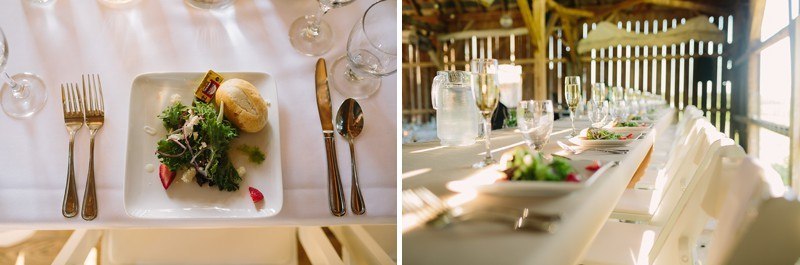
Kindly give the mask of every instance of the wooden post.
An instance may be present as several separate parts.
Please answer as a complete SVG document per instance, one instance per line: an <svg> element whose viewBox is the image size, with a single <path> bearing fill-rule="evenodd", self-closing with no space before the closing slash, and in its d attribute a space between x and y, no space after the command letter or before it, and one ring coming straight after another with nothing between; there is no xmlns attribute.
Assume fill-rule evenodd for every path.
<svg viewBox="0 0 800 265"><path fill-rule="evenodd" d="M759 107L759 85L760 57L759 53L750 53L749 49L744 56L748 57L747 66L747 80L746 95L747 109L745 114L748 117L753 114L757 114L760 112ZM760 42L762 20L765 6L765 1L754 1L750 7L750 27L747 42L749 47L753 47ZM758 142L759 128L751 123L747 123L745 129L750 137L747 137L747 150L749 154L759 149Z"/></svg>
<svg viewBox="0 0 800 265"><path fill-rule="evenodd" d="M535 32L531 32L535 44L534 58L536 62L534 66L534 99L541 100L548 99L547 91L546 68L547 61L546 54L547 39L546 32L546 0L533 0L532 21L532 25L536 30Z"/></svg>

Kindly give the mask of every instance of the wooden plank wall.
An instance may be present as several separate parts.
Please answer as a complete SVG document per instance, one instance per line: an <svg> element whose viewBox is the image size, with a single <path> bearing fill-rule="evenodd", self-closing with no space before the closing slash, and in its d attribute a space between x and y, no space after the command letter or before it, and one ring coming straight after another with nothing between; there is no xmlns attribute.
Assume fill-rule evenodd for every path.
<svg viewBox="0 0 800 265"><path fill-rule="evenodd" d="M548 41L547 92L556 105L563 107L563 76L574 75L570 69L579 69L586 89L594 82L603 82L608 85L629 87L661 95L674 107L681 109L688 105L694 105L701 109L718 129L736 139L738 126L731 126L731 93L733 84L730 75L732 63L727 47L733 43L733 16L716 16L708 19L725 33L725 41L718 43L692 41L670 46L625 47L619 46L596 50L581 56L579 66L573 67L567 60L569 50L559 29L554 30ZM445 40L441 45L443 57L442 61L446 70L468 70L468 61L473 58L497 58L501 63L514 63L523 67L523 99L533 98L533 57L530 41L527 35L489 37ZM413 44L403 44L403 117L405 121L425 122L435 113L430 107L430 85L436 71L426 52L420 52ZM686 18L641 21L616 21L618 27L630 31L645 34L660 34L686 22ZM580 36L585 37L595 24L584 24Z"/></svg>

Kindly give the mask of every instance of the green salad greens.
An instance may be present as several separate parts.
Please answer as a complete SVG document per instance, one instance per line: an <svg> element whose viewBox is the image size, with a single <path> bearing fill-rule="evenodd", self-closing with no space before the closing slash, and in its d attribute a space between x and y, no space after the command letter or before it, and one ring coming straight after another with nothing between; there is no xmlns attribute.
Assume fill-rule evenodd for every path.
<svg viewBox="0 0 800 265"><path fill-rule="evenodd" d="M553 157L553 161L549 162L538 153L532 153L525 148L519 148L505 155L503 159L505 163L505 168L506 179L512 181L562 181L577 180L576 175L574 170L567 160L557 157Z"/></svg>
<svg viewBox="0 0 800 265"><path fill-rule="evenodd" d="M265 159L265 155L259 148L255 146L251 146L244 144L238 146L237 150L238 150L248 155L250 161L257 164L261 164Z"/></svg>
<svg viewBox="0 0 800 265"><path fill-rule="evenodd" d="M629 119L634 121L643 120L643 117L641 116L635 115L637 116L633 116Z"/></svg>
<svg viewBox="0 0 800 265"><path fill-rule="evenodd" d="M186 170L192 168L196 173L194 178L198 185L217 186L218 190L231 191L239 190L239 184L242 180L230 159L228 153L231 141L238 136L238 130L218 112L213 104L198 101L194 101L193 106L186 106L178 102L164 109L159 116L168 133L157 145L157 156L162 164L168 167L170 171Z"/></svg>
<svg viewBox="0 0 800 265"><path fill-rule="evenodd" d="M626 122L620 122L615 125L615 127L638 127L640 126L638 122L633 121L630 121Z"/></svg>
<svg viewBox="0 0 800 265"><path fill-rule="evenodd" d="M589 128L586 134L586 138L589 140L617 140L621 138L623 136L620 134L614 133L608 130L599 128Z"/></svg>

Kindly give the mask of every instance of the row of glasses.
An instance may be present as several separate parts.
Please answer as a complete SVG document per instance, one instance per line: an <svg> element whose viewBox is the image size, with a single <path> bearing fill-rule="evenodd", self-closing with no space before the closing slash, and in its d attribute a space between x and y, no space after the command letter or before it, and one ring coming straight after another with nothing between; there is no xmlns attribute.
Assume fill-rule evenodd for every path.
<svg viewBox="0 0 800 265"><path fill-rule="evenodd" d="M357 99L365 99L374 94L380 87L382 77L396 73L397 44L396 23L397 19L396 0L381 0L372 4L353 26L349 34L346 47L347 53L336 60L330 69L329 75L333 87L340 93L346 97ZM303 16L295 20L290 26L289 37L293 48L304 55L313 56L322 55L333 47L333 33L329 24L322 20L322 16L332 9L342 7L350 4L356 0L318 0L319 6L316 14Z"/></svg>

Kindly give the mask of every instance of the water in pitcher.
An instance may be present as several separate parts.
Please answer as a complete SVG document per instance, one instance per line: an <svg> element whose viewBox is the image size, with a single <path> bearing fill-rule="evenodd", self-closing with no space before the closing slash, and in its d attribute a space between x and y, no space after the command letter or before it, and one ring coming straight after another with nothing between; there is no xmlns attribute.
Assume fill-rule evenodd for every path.
<svg viewBox="0 0 800 265"><path fill-rule="evenodd" d="M431 97L433 109L436 109L437 131L437 135L443 146L462 146L474 144L478 135L479 125L480 120L477 106L472 90L472 74L465 71L438 71L432 83Z"/></svg>
<svg viewBox="0 0 800 265"><path fill-rule="evenodd" d="M474 144L478 134L478 110L473 97L471 89L468 85L453 85L441 91L440 97L441 106L437 112L437 134L441 141L441 144L447 146L462 146Z"/></svg>

